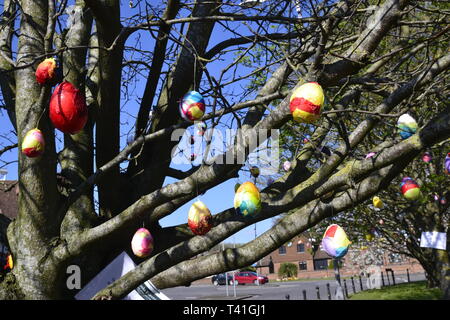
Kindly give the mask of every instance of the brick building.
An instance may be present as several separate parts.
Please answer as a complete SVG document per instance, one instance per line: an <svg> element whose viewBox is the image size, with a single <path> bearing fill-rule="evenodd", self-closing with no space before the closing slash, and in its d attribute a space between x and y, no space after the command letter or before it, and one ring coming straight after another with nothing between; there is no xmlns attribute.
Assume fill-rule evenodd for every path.
<svg viewBox="0 0 450 320"><path fill-rule="evenodd" d="M320 246L313 251L311 240L303 236L298 236L293 239L268 255L262 259L256 264L258 273L266 275L272 280L279 279L278 271L282 263L288 262L293 263L297 266L298 273L297 278L311 278L334 277L334 271L331 263L332 259ZM392 269L399 274L406 273L407 268L410 273L423 272L422 268L416 260L402 255L394 254L386 251L382 253L381 261L377 263L383 270L388 269ZM357 275L358 271L354 266L351 260L351 256L364 252L356 246L350 246L349 252L342 260L342 265L340 269L341 275Z"/></svg>

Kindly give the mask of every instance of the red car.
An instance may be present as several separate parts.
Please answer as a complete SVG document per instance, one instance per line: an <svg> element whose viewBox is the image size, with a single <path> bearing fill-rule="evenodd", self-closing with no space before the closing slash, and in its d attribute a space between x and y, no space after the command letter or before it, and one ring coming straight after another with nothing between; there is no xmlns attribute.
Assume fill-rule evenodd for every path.
<svg viewBox="0 0 450 320"><path fill-rule="evenodd" d="M244 271L246 272L240 272L236 274L235 273L235 278L236 284L244 284L249 283L258 284L258 280L260 284L264 284L268 282L270 282L269 281L268 277L261 275L255 273L257 272Z"/></svg>

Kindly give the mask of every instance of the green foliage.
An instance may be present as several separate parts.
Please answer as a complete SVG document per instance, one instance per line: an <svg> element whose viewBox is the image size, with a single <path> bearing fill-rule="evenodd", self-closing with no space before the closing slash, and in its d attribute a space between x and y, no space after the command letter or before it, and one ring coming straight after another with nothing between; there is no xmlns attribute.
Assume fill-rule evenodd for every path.
<svg viewBox="0 0 450 320"><path fill-rule="evenodd" d="M434 288L431 289L426 287L426 282L421 280L420 282L408 283L385 287L378 289L369 290L360 292L355 294L350 297L351 300L438 300L442 298L442 293L440 289Z"/></svg>
<svg viewBox="0 0 450 320"><path fill-rule="evenodd" d="M296 264L287 262L288 263L282 263L278 272L278 276L281 278L286 278L297 277L298 271L297 265Z"/></svg>

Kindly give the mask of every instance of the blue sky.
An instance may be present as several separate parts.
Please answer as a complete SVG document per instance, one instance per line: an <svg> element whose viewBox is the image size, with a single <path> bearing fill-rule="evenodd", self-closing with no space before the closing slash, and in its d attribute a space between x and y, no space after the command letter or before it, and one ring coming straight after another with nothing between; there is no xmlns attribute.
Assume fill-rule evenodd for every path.
<svg viewBox="0 0 450 320"><path fill-rule="evenodd" d="M205 203L213 214L218 213L233 206L234 191L234 187L237 182L241 183L251 179L249 172L246 170L240 172L240 179L232 179L223 183L220 185L207 191L204 195L200 195L198 198ZM145 85L145 72L140 75L136 75L135 82L135 86L127 100L123 99L123 109L121 121L121 144L123 148L127 142L127 133L131 130L134 123L133 115L136 115L139 105L137 99L142 96L143 89ZM169 216L160 221L162 227L176 225L187 222L188 209L198 199L194 199L177 210ZM242 230L226 240L228 242L244 243L252 240L255 236L255 226L253 225ZM150 51L153 50L154 41L149 35L147 31L141 31L132 35L126 45L132 46L137 36L141 36L142 49ZM222 69L235 57L234 53L230 53L222 60L218 60L213 63L208 64L208 70L212 76L219 76ZM229 102L232 103L240 102L239 95L245 83L241 82L228 88L228 92L233 93L233 97L230 96ZM13 130L4 110L0 116L0 134L4 134ZM212 40L209 45L210 48L219 42L224 40L224 36L223 31L216 27L213 32ZM133 9L129 8L129 1L122 1L122 16L127 17L137 13L137 8ZM11 163L6 166L8 173L7 178L11 180L17 179L17 163ZM256 230L258 235L269 229L272 225L271 219L257 223ZM1 160L8 162L17 160L17 148L2 155ZM57 142L58 152L62 147L62 134L56 130ZM183 165L174 165L173 167L177 169L186 170L191 167L185 164ZM187 129L197 138L194 139L201 139L196 134L196 127L191 127ZM210 112L211 99L206 99L207 112ZM235 31L241 31L244 34L249 34L248 28L238 29ZM262 183L260 186L265 188L265 176L258 180ZM224 117L224 121L230 125L231 121L231 117ZM239 71L243 74L249 70L240 66ZM165 184L176 181L175 179L167 178ZM8 145L8 142L2 139L3 145ZM249 95L245 100L253 98ZM219 129L224 129L224 126L219 126ZM197 91L202 91L201 86ZM123 162L122 167L127 165ZM246 169L250 168L247 164ZM9 134L11 138L14 136Z"/></svg>

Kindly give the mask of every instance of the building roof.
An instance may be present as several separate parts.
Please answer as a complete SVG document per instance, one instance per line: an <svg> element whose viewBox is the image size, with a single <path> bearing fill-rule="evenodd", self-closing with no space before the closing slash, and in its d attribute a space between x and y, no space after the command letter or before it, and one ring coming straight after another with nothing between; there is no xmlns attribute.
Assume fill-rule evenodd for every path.
<svg viewBox="0 0 450 320"><path fill-rule="evenodd" d="M7 217L11 220L15 219L18 213L18 194L19 192L18 181L9 180L0 181L0 214L1 214Z"/></svg>

